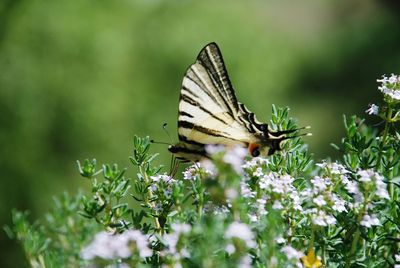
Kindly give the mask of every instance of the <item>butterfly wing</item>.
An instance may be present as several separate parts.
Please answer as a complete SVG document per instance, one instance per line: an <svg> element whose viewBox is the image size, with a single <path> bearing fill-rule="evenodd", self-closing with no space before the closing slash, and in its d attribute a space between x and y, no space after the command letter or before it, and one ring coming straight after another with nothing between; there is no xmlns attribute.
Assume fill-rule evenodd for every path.
<svg viewBox="0 0 400 268"><path fill-rule="evenodd" d="M218 47L215 43L211 43L204 47L201 51L197 58L196 62L189 67L183 79L179 105L178 128L180 143L175 146L175 150L181 153L184 151L188 154L204 155L204 144L222 144L226 145L239 144L246 145L256 140L256 133L260 133L260 129L256 128L262 124L257 121L253 113L248 110L243 104L238 102L225 67L221 53ZM185 154L184 158L194 159L194 158Z"/></svg>
<svg viewBox="0 0 400 268"><path fill-rule="evenodd" d="M215 88L214 89L223 100L218 104L225 107L228 113L251 133L260 133L264 131L262 125L265 125L257 120L254 113L253 113L242 103L238 102L232 85L223 60L222 54L216 43L210 43L202 49L197 58L196 62L203 66L212 81Z"/></svg>

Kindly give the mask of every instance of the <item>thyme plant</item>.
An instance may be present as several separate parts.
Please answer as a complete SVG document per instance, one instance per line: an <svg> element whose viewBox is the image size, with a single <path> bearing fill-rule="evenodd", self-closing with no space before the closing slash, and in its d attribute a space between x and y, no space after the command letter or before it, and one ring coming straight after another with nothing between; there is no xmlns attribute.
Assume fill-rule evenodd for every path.
<svg viewBox="0 0 400 268"><path fill-rule="evenodd" d="M158 155L150 153L150 138L134 137L133 150L130 160L137 174L134 178L127 178L124 171L115 164L98 166L95 160L78 161L79 173L91 187L91 193L79 193L72 197L66 194L55 200L54 209L45 215L44 219L30 224L27 212L13 211L13 225L5 228L9 235L20 242L31 267L277 267L400 267L400 134L396 124L400 119L400 76L392 75L378 80L383 97L381 105L372 104L367 111L368 116L378 116L382 122L383 129L367 125L364 119L354 116L344 118L345 134L340 144L334 146L342 156L336 161L324 160L316 163L300 137L286 142L282 152L267 158L249 158L245 149L238 147L228 149L220 146L209 146L205 148L212 158L189 165L182 174L171 177L163 167L154 165L153 161ZM297 124L288 116L289 109L273 107L270 125L276 129L294 129Z"/></svg>

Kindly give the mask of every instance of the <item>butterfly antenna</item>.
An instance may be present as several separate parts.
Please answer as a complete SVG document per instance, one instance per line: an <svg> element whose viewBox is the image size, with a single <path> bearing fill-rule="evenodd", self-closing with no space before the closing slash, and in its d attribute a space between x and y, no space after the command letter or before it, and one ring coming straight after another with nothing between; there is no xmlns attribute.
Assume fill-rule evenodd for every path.
<svg viewBox="0 0 400 268"><path fill-rule="evenodd" d="M173 143L172 139L167 129L167 125L169 124L165 123L164 123L162 127L165 132L170 140L171 141L170 143L166 142L162 142L153 140L150 140L151 143L158 144L170 145L170 147Z"/></svg>
<svg viewBox="0 0 400 268"><path fill-rule="evenodd" d="M164 123L162 127L165 132L169 138L171 142L172 145L173 141L169 132L167 128L168 124L166 123Z"/></svg>
<svg viewBox="0 0 400 268"><path fill-rule="evenodd" d="M171 145L170 143L166 142L157 141L153 140L150 140L150 142L154 144L158 144Z"/></svg>

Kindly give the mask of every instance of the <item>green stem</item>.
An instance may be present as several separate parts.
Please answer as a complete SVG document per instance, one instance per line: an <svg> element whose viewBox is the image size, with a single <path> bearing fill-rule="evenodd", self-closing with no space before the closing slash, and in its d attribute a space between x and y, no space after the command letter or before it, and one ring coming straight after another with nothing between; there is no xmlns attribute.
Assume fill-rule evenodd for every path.
<svg viewBox="0 0 400 268"><path fill-rule="evenodd" d="M147 205L153 209L155 208L156 204L153 202L149 202L148 200L153 198L153 195L150 188L148 188L147 193L147 197L145 200L146 205ZM150 180L147 174L143 169L143 165L140 165L139 168L139 172L143 175L144 181L147 184L145 185L149 185L150 181ZM155 217L154 220L156 232L159 234L162 234L163 232L163 231L159 222L159 221L158 217Z"/></svg>
<svg viewBox="0 0 400 268"><path fill-rule="evenodd" d="M383 154L383 147L385 144L386 140L389 130L389 125L392 121L392 115L393 111L389 104L387 111L385 121L385 125L384 132L382 138L380 149L378 156L377 165L377 171L380 168Z"/></svg>
<svg viewBox="0 0 400 268"><path fill-rule="evenodd" d="M315 235L316 229L315 231L316 227L312 222L311 229L312 233L311 234L310 242L308 247L308 251L306 252L311 252L309 251L313 250L314 246Z"/></svg>
<svg viewBox="0 0 400 268"><path fill-rule="evenodd" d="M199 219L201 219L203 210L203 205L201 204L199 204L197 208L198 215Z"/></svg>
<svg viewBox="0 0 400 268"><path fill-rule="evenodd" d="M349 255L347 257L346 261L345 268L349 268L351 265L351 260L356 250L358 243L358 242L360 235L360 231L358 227L357 228L356 233L354 235L354 239L353 239Z"/></svg>
<svg viewBox="0 0 400 268"><path fill-rule="evenodd" d="M351 265L351 261L356 252L357 247L361 233L360 230L360 223L363 217L366 212L367 206L369 202L368 199L368 193L365 193L364 196L365 199L364 200L363 206L357 218L357 229L354 235L354 236L349 254L347 256L346 261L345 268L349 268Z"/></svg>

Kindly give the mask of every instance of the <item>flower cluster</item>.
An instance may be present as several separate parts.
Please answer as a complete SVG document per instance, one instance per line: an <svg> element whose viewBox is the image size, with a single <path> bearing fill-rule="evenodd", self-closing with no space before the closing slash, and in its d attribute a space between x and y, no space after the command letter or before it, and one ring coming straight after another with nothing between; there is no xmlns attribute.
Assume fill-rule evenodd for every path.
<svg viewBox="0 0 400 268"><path fill-rule="evenodd" d="M163 175L151 176L151 184L149 188L153 195L152 197L156 200L157 200L155 205L153 208L155 213L160 214L163 210L165 206L170 206L169 201L171 198L172 193L174 185L177 181L170 176L165 174L161 174Z"/></svg>
<svg viewBox="0 0 400 268"><path fill-rule="evenodd" d="M383 177L379 174L371 169L366 170L359 170L357 173L359 183L353 183L356 185L354 187L356 196L358 196L358 200L356 200L356 206L361 207L365 214L364 214L360 224L365 227L369 228L373 226L376 226L381 224L377 216L373 214L371 215L368 214L373 207L375 202L380 202L384 199L390 199L386 184ZM368 192L368 195L364 194Z"/></svg>
<svg viewBox="0 0 400 268"><path fill-rule="evenodd" d="M377 82L379 82L382 84L378 88L384 95L396 101L400 101L400 77L399 75L391 74L390 78L384 75L383 74L382 79L378 79Z"/></svg>
<svg viewBox="0 0 400 268"><path fill-rule="evenodd" d="M190 254L184 242L186 236L190 233L192 228L191 225L184 223L172 223L171 226L171 232L162 236L162 242L166 248L161 252L161 256L167 259L174 267L178 267L181 265L181 261L185 258L189 258Z"/></svg>
<svg viewBox="0 0 400 268"><path fill-rule="evenodd" d="M305 214L311 215L312 221L315 225L324 226L335 224L336 220L333 213L347 212L346 205L346 201L334 192L334 189L336 185L336 181L335 176L346 176L347 171L342 165L335 163L328 163L324 162L316 165L326 169L324 170L329 174L323 174L323 176L315 176L309 181L311 182L309 187L301 192L301 196L307 200L308 200L308 209L305 210Z"/></svg>
<svg viewBox="0 0 400 268"><path fill-rule="evenodd" d="M138 169L137 180L123 177L124 171L114 166L103 165L103 173L96 170L94 161L85 161L80 168L82 176L91 180L94 197L79 198L81 207L80 214L86 218L81 221L66 219L64 215L78 214L64 212L63 208L79 208L76 203L73 207L67 202L60 202L55 212L63 215L63 223L72 224L70 233L77 232L94 238L93 242L86 244L87 238L77 242L77 235L71 238L73 245L83 250L78 254L68 256L68 260L79 258L76 263L52 263L58 251L54 250L47 255L37 249L49 249L48 237L60 237L61 233L52 233L39 240L42 229L29 229L19 213L14 219L17 237L28 237L35 240L29 244L38 245L26 256L41 256L31 261L32 266L44 261L55 267L105 266L132 267L297 267L400 267L400 258L398 254L398 223L400 192L398 181L400 174L400 144L398 131L394 133L396 119L400 113L395 102L399 80L398 75L381 79L386 104L379 107L371 105L368 113L379 115L385 122L383 131L379 132L364 124L363 120L353 117L345 120L346 134L337 148L343 156L334 162L328 160L315 164L300 138L289 139L284 143L281 151L266 158L259 157L251 158L243 147L205 146L210 157L188 167L183 173L173 177L160 172L161 168L151 164L155 156L149 154L149 139L134 138L134 153L130 160ZM274 109L272 122L270 126L278 130L298 128L288 118L288 109ZM73 225L91 218L94 228ZM53 216L48 218L53 230L58 229ZM99 224L105 230L113 230L114 235L104 232L98 233ZM132 208L130 202L131 195L136 203ZM365 259L365 252L374 252L369 257ZM60 245L69 239L64 235Z"/></svg>
<svg viewBox="0 0 400 268"><path fill-rule="evenodd" d="M217 156L217 157L222 154L222 160L227 164L231 165L231 168L237 172L239 174L243 173L242 172L242 166L244 162L244 160L248 153L246 149L243 147L238 145L236 146L231 147L227 147L220 145L206 145L205 149L208 155L213 156Z"/></svg>
<svg viewBox="0 0 400 268"><path fill-rule="evenodd" d="M213 163L210 160L206 159L199 162L195 163L190 166L184 170L183 175L183 179L188 181L193 180L193 181L200 180L201 176L214 177L215 177L217 172L216 168Z"/></svg>
<svg viewBox="0 0 400 268"><path fill-rule="evenodd" d="M148 237L137 230L129 230L121 234L111 234L103 231L95 235L94 240L86 247L81 251L81 256L83 259L90 260L97 258L108 260L125 259L137 254L141 257L144 258L152 256L153 252L148 245Z"/></svg>
<svg viewBox="0 0 400 268"><path fill-rule="evenodd" d="M254 242L255 237L253 233L248 225L240 222L232 222L228 227L225 232L224 238L228 240L233 240L231 241L233 242L228 244L226 249L228 253L232 254L239 248L236 242L236 246L235 243L235 239L239 240L243 243L244 243L247 248L254 248L256 245L255 240Z"/></svg>

